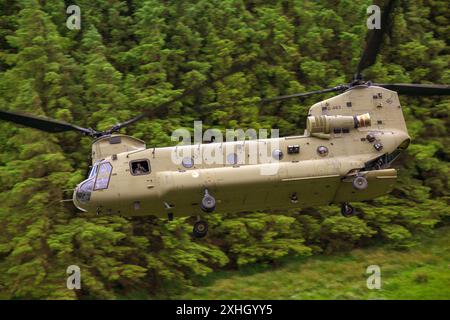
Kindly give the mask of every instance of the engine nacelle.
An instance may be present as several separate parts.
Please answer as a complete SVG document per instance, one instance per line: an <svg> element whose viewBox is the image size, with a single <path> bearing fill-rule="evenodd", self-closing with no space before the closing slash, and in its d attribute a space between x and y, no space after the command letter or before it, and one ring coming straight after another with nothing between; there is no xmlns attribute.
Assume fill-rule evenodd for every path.
<svg viewBox="0 0 450 320"><path fill-rule="evenodd" d="M307 119L307 132L312 135L321 134L327 134L331 133L335 129L352 129L360 127L367 127L371 125L371 119L369 113L355 116L332 115L310 116Z"/></svg>

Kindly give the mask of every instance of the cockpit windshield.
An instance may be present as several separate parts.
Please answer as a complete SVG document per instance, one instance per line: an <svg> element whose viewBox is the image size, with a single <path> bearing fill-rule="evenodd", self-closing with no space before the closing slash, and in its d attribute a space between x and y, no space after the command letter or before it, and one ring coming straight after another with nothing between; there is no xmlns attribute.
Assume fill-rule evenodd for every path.
<svg viewBox="0 0 450 320"><path fill-rule="evenodd" d="M91 195L94 185L94 179L89 179L91 180L87 180L80 185L76 190L76 198L79 202L84 203L90 201Z"/></svg>
<svg viewBox="0 0 450 320"><path fill-rule="evenodd" d="M94 190L96 190L107 189L108 187L112 171L112 166L109 162L106 162L99 164L99 168L97 176L95 181Z"/></svg>
<svg viewBox="0 0 450 320"><path fill-rule="evenodd" d="M108 188L111 175L112 171L112 165L108 162L104 162L95 164L92 168L87 179L78 186L75 192L76 200L82 203L86 203L91 200L91 195L94 190L100 190Z"/></svg>
<svg viewBox="0 0 450 320"><path fill-rule="evenodd" d="M96 163L91 169L89 175L87 179L89 179L94 178L97 172L98 165Z"/></svg>

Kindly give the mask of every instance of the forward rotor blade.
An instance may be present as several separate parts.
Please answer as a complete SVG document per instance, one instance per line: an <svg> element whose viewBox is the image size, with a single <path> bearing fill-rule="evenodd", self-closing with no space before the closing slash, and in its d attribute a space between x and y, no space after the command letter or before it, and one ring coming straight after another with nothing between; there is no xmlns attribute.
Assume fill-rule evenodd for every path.
<svg viewBox="0 0 450 320"><path fill-rule="evenodd" d="M391 22L391 13L393 10L396 0L389 0L383 9L380 22L380 29L373 29L368 31L366 38L366 44L363 52L360 59L356 72L356 77L360 76L362 71L367 68L373 65L380 50L383 39L384 34L390 29Z"/></svg>
<svg viewBox="0 0 450 320"><path fill-rule="evenodd" d="M311 95L327 93L331 92L342 91L346 90L350 87L346 85L340 85L335 87L319 90L307 92L288 95L279 96L270 98L266 98L261 100L261 103L268 103L276 101L284 100L289 99L303 97L311 96Z"/></svg>
<svg viewBox="0 0 450 320"><path fill-rule="evenodd" d="M372 85L383 87L387 89L395 91L400 94L410 95L415 96L422 96L445 95L450 95L450 85L428 84L379 84L375 83Z"/></svg>
<svg viewBox="0 0 450 320"><path fill-rule="evenodd" d="M55 133L71 131L78 131L84 134L89 135L94 135L95 131L81 127L61 121L28 115L13 112L5 111L0 111L0 119L11 122L21 125L41 130L47 132L51 133Z"/></svg>

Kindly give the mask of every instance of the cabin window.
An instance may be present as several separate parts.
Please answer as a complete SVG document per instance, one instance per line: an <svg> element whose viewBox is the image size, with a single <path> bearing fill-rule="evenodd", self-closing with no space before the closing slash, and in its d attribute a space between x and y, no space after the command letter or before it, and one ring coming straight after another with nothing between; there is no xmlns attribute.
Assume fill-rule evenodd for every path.
<svg viewBox="0 0 450 320"><path fill-rule="evenodd" d="M150 173L151 171L151 169L149 161L146 159L142 159L140 160L131 161L130 163L131 175L145 175Z"/></svg>
<svg viewBox="0 0 450 320"><path fill-rule="evenodd" d="M232 153L227 155L227 161L229 164L236 165L238 161L238 157L236 153Z"/></svg>
<svg viewBox="0 0 450 320"><path fill-rule="evenodd" d="M192 168L194 166L194 162L193 158L189 157L185 157L182 159L182 163L183 167L188 168Z"/></svg>
<svg viewBox="0 0 450 320"><path fill-rule="evenodd" d="M281 160L283 157L283 152L281 150L277 149L275 150L273 150L272 155L272 157L276 160Z"/></svg>
<svg viewBox="0 0 450 320"><path fill-rule="evenodd" d="M322 157L326 156L327 154L328 156L328 148L324 146L319 146L317 149L317 153Z"/></svg>
<svg viewBox="0 0 450 320"><path fill-rule="evenodd" d="M111 174L112 170L112 165L108 162L103 163L99 164L98 169L97 177L95 182L94 189L95 190L107 189L109 184Z"/></svg>

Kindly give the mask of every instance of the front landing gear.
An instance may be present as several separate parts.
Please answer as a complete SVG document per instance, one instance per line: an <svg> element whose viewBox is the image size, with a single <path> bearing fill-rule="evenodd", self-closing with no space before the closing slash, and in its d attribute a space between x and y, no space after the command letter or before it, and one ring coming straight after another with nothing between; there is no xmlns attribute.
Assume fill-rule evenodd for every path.
<svg viewBox="0 0 450 320"><path fill-rule="evenodd" d="M199 220L194 224L193 229L193 233L194 237L198 238L202 238L206 236L208 230L208 226L207 222L202 220Z"/></svg>
<svg viewBox="0 0 450 320"><path fill-rule="evenodd" d="M214 211L216 206L216 201L214 197L209 194L207 189L205 189L205 193L200 206L203 211L209 213Z"/></svg>
<svg viewBox="0 0 450 320"><path fill-rule="evenodd" d="M343 203L341 206L341 212L344 217L348 217L353 216L355 212L354 207L347 203Z"/></svg>

